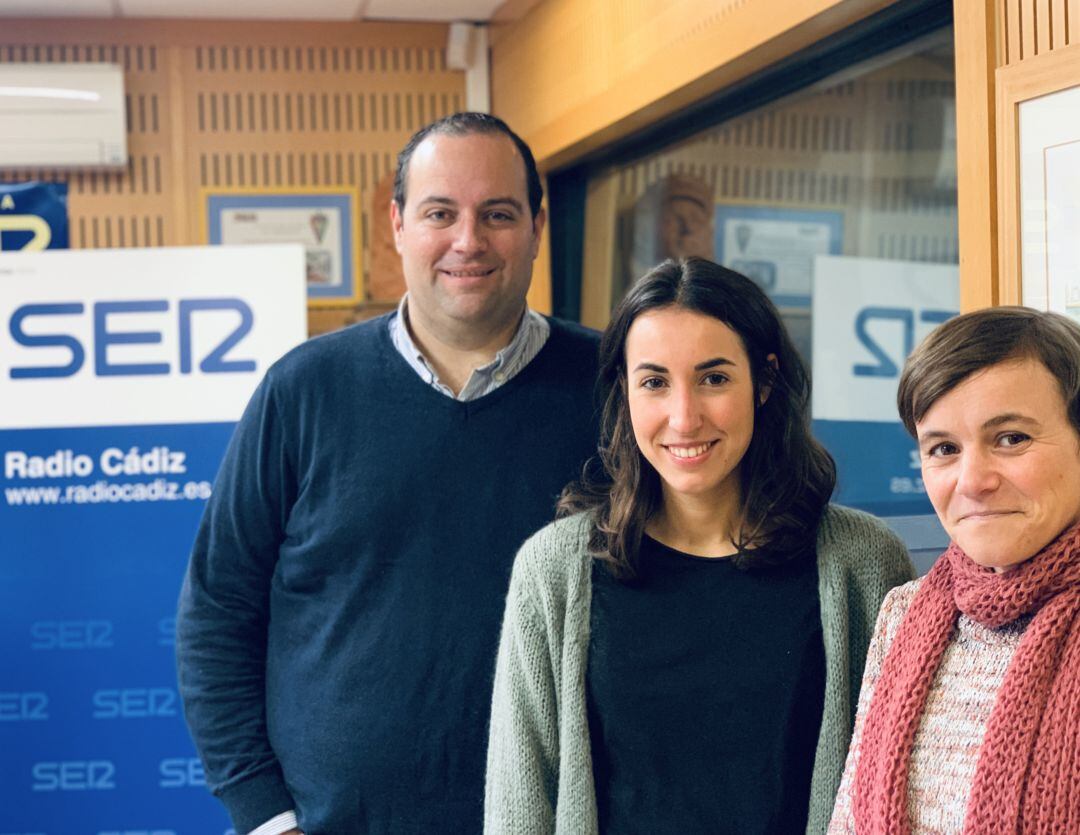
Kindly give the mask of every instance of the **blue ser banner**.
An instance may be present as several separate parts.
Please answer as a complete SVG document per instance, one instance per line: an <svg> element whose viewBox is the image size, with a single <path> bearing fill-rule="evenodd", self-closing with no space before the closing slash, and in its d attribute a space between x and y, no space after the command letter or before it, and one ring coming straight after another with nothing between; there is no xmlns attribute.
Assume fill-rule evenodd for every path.
<svg viewBox="0 0 1080 835"><path fill-rule="evenodd" d="M185 726L175 680L173 613L194 533L235 422L269 364L306 337L304 253L300 245L0 254L0 586L0 787L0 832L43 835L222 835L231 832L224 810L210 794Z"/></svg>

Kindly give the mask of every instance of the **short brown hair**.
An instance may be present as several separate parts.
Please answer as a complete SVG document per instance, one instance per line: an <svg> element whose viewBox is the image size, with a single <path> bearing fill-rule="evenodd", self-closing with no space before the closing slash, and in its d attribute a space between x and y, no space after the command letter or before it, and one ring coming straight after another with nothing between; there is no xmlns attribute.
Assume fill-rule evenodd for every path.
<svg viewBox="0 0 1080 835"><path fill-rule="evenodd" d="M1035 359L1041 362L1058 383L1071 424L1080 434L1080 325L1063 315L1016 306L1006 306L976 311L951 319L932 332L907 360L898 385L897 405L901 420L909 433L916 438L916 423L922 420L934 403L974 373L999 363L1011 360Z"/></svg>

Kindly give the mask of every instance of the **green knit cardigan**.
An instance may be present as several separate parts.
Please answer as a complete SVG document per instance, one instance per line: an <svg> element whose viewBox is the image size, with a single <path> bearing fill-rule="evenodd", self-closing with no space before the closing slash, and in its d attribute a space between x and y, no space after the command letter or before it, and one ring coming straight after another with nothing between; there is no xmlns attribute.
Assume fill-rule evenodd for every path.
<svg viewBox="0 0 1080 835"><path fill-rule="evenodd" d="M501 835L596 835L598 828L587 719L585 684L591 597L591 558L586 551L590 524L584 513L549 524L525 543L515 559L506 607L495 676L485 796L485 833ZM828 823L848 749L867 649L881 601L890 589L914 578L913 570L903 543L879 520L858 511L830 505L819 528L817 543L820 602L826 663L824 710L813 769L807 833L823 833Z"/></svg>

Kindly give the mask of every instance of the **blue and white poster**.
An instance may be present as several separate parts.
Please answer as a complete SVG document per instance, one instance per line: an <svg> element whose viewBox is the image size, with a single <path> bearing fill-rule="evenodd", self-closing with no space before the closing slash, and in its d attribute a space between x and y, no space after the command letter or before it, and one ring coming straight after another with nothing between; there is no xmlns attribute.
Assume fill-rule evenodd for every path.
<svg viewBox="0 0 1080 835"><path fill-rule="evenodd" d="M716 206L715 249L719 263L751 278L762 287L779 308L810 308L814 283L814 258L820 254L838 254L842 251L843 233L843 214L838 211L807 210L733 204Z"/></svg>
<svg viewBox="0 0 1080 835"><path fill-rule="evenodd" d="M68 187L66 183L26 182L9 184L0 183L0 251L38 251L48 249L67 249L69 244L69 225L67 207Z"/></svg>
<svg viewBox="0 0 1080 835"><path fill-rule="evenodd" d="M815 259L813 307L813 432L835 458L838 469L837 502L885 516L901 516L933 513L922 482L917 446L900 423L896 407L897 385L905 360L914 348L934 327L959 313L959 279L957 266L853 257L819 256Z"/></svg>
<svg viewBox="0 0 1080 835"><path fill-rule="evenodd" d="M20 253L0 255L0 656L4 663L0 683L0 832L60 835L115 835L138 832L162 835L223 835L231 830L224 810L209 793L183 719L175 681L174 613L191 543L228 439L251 393L271 363L306 336L303 248L284 246Z"/></svg>

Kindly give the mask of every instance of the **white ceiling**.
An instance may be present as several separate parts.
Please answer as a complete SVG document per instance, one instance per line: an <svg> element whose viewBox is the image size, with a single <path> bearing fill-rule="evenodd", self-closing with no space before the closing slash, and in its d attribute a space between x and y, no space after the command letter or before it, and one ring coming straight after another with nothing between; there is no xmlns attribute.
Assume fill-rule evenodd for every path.
<svg viewBox="0 0 1080 835"><path fill-rule="evenodd" d="M219 0L0 0L0 17L70 17L277 19L310 20L391 20L421 21L488 20L504 0L234 0L224 3Z"/></svg>

